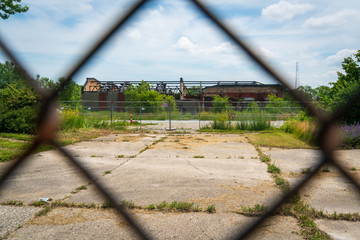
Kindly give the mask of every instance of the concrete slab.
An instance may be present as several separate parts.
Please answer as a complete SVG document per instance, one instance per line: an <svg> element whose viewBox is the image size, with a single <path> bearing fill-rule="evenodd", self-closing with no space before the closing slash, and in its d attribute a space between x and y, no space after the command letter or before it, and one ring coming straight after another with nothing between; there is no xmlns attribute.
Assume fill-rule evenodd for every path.
<svg viewBox="0 0 360 240"><path fill-rule="evenodd" d="M53 150L31 155L26 161L6 182L6 187L2 188L0 192L0 201L19 200L29 203L45 197L55 199L62 199L73 191L78 187L89 183L88 179L83 179L78 169L72 165L68 164L68 160L55 150ZM75 144L65 147L77 158L82 162L85 168L93 173L99 178L103 176L104 171L110 171L130 160L126 156L131 156L136 154L156 140L161 138L162 135L151 136L136 134L130 135L111 135L94 139L95 140ZM10 163L0 163L0 172L3 172ZM118 155L124 155L124 158L119 158Z"/></svg>
<svg viewBox="0 0 360 240"><path fill-rule="evenodd" d="M337 169L331 166L328 166L329 172L320 172L302 189L301 193L304 200L317 210L321 210L325 212L331 213L335 212L340 213L356 213L360 212L360 194L348 180L343 177ZM307 176L304 172L318 161L320 154L319 150L299 149L294 149L290 150L282 149L272 149L264 148L264 153L270 155L271 160L282 170L281 176L288 180L291 186L292 186L302 179ZM347 164L350 166L359 164L360 155L360 151L344 150L337 153L340 159L345 159Z"/></svg>
<svg viewBox="0 0 360 240"><path fill-rule="evenodd" d="M4 206L0 205L0 239L2 239L7 235L21 227L29 220L33 218L35 213L36 213L40 210L39 208L31 207L22 207L8 206Z"/></svg>
<svg viewBox="0 0 360 240"><path fill-rule="evenodd" d="M315 220L315 222L320 230L321 230L327 233L331 238L331 239L338 240L356 240L360 239L360 222L353 222L337 220L329 220L321 219L319 220Z"/></svg>
<svg viewBox="0 0 360 240"><path fill-rule="evenodd" d="M48 215L34 219L11 235L8 239L83 239L137 239L137 237L129 228L126 222L114 215L112 211L81 209L53 209ZM156 239L226 239L234 233L234 231L241 232L254 218L246 217L236 214L229 214L219 213L215 214L199 213L169 213L136 211L135 216L149 233ZM301 239L301 237L294 232L299 232L299 228L296 220L290 217L274 217L264 224L259 229L251 239Z"/></svg>
<svg viewBox="0 0 360 240"><path fill-rule="evenodd" d="M163 142L158 143L105 176L101 180L108 188L122 199L135 202L137 205L146 206L150 204L158 204L162 202L183 201L193 202L201 207L205 207L214 204L219 211L235 211L242 206L252 206L256 204L262 204L267 205L282 194L267 171L267 164L261 163L253 146L245 142L244 138L237 135L212 135L194 134L182 136L170 136ZM71 196L67 201L72 202L103 203L104 199L97 194L90 185L88 189Z"/></svg>
<svg viewBox="0 0 360 240"><path fill-rule="evenodd" d="M37 201L41 198L61 199L75 189L75 188L88 183L88 181L80 177L77 169L73 166L69 165L66 159L56 151L52 150L30 156L23 165L16 170L6 181L5 187L2 187L0 194L0 201L16 200L20 200L26 203ZM2 167L5 165L0 165Z"/></svg>

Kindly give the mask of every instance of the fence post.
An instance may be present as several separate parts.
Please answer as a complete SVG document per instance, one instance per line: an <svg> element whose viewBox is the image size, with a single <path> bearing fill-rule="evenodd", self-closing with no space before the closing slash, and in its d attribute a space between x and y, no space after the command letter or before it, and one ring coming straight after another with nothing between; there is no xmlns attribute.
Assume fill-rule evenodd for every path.
<svg viewBox="0 0 360 240"><path fill-rule="evenodd" d="M170 99L168 104L169 116L169 130L172 130L171 125L171 102Z"/></svg>
<svg viewBox="0 0 360 240"><path fill-rule="evenodd" d="M111 127L113 124L113 102L111 102Z"/></svg>
<svg viewBox="0 0 360 240"><path fill-rule="evenodd" d="M262 113L261 104L260 106L261 102L259 105L260 121L261 121L262 118L261 113Z"/></svg>
<svg viewBox="0 0 360 240"><path fill-rule="evenodd" d="M201 127L201 105L199 100L198 102L198 106L199 112L198 110L199 114L199 131Z"/></svg>

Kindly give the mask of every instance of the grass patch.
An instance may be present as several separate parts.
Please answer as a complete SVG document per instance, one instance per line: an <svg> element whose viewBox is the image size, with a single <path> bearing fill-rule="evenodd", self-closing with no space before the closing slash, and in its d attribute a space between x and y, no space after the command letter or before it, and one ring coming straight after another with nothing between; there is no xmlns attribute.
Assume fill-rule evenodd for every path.
<svg viewBox="0 0 360 240"><path fill-rule="evenodd" d="M241 207L241 208L238 212L242 214L251 216L260 215L266 212L267 208L262 204L256 204L252 207Z"/></svg>
<svg viewBox="0 0 360 240"><path fill-rule="evenodd" d="M261 132L254 134L247 134L247 137L256 145L264 147L268 147L289 148L289 149L298 148L310 149L315 148L309 145L298 139L291 134L283 132L279 130L269 130Z"/></svg>
<svg viewBox="0 0 360 240"><path fill-rule="evenodd" d="M23 201L11 200L12 201L1 202L0 205L6 205L19 206L23 206Z"/></svg>
<svg viewBox="0 0 360 240"><path fill-rule="evenodd" d="M309 168L305 168L301 170L301 173L304 174L310 174L311 172L311 167Z"/></svg>
<svg viewBox="0 0 360 240"><path fill-rule="evenodd" d="M30 146L31 142L35 139L35 135L24 134L6 133L0 133L0 162L4 162L9 161L15 159L25 150ZM98 137L107 135L111 133L119 133L124 131L118 131L107 129L88 129L80 129L62 130L57 133L57 139L60 145L63 146L83 141L87 141ZM49 150L55 147L48 145L41 145L35 150L35 154L36 153Z"/></svg>
<svg viewBox="0 0 360 240"><path fill-rule="evenodd" d="M204 158L204 156L202 155L194 155L193 158Z"/></svg>
<svg viewBox="0 0 360 240"><path fill-rule="evenodd" d="M214 204L210 205L209 205L206 210L206 212L211 213L215 213L216 212L216 208Z"/></svg>
<svg viewBox="0 0 360 240"><path fill-rule="evenodd" d="M50 206L46 206L44 209L40 210L37 214L37 216L43 216L47 215L47 213L51 211L51 207Z"/></svg>
<svg viewBox="0 0 360 240"><path fill-rule="evenodd" d="M130 201L126 201L124 199L121 203L122 206L130 209L133 209L137 207L134 202Z"/></svg>
<svg viewBox="0 0 360 240"><path fill-rule="evenodd" d="M280 169L273 164L268 164L268 167L267 172L276 174L280 174Z"/></svg>
<svg viewBox="0 0 360 240"><path fill-rule="evenodd" d="M87 188L87 186L85 185L83 185L79 187L78 186L77 190L86 190Z"/></svg>

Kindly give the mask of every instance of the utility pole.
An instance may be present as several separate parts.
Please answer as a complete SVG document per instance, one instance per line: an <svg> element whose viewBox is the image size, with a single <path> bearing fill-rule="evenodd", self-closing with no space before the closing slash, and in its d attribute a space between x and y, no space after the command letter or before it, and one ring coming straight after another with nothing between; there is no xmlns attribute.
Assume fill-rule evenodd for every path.
<svg viewBox="0 0 360 240"><path fill-rule="evenodd" d="M299 65L297 61L296 63L296 69L295 84L295 88L296 90L299 86L299 66L297 65Z"/></svg>

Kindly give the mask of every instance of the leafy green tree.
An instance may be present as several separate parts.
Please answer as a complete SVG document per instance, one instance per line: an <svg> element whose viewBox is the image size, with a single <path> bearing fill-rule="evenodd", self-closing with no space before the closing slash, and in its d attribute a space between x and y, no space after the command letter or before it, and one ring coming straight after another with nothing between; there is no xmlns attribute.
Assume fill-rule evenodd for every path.
<svg viewBox="0 0 360 240"><path fill-rule="evenodd" d="M23 6L20 4L18 3L21 3L21 0L1 0L0 3L0 17L5 20L6 19L7 19L11 16L9 15L13 15L17 13L27 12L29 8L28 6Z"/></svg>
<svg viewBox="0 0 360 240"><path fill-rule="evenodd" d="M141 83L135 86L133 85L128 86L125 91L126 106L131 109L135 112L140 112L140 106L144 109L143 112L156 112L168 110L168 108L164 109L161 105L162 102L171 102L172 110L175 110L175 101L174 97L161 94L158 91L152 90L150 84L143 81Z"/></svg>
<svg viewBox="0 0 360 240"><path fill-rule="evenodd" d="M37 120L37 109L39 105L40 99L32 90L28 83L23 79L13 63L7 62L3 63L0 63L0 132L30 133L34 133L36 128Z"/></svg>
<svg viewBox="0 0 360 240"><path fill-rule="evenodd" d="M331 101L329 101L330 108L333 110L340 108L350 99L356 94L360 86L360 68L359 64L360 60L360 49L359 51L352 56L343 59L342 66L343 72L338 72L338 80L330 85L332 85L330 92ZM349 123L354 123L360 121L360 102L358 99L353 105L351 109L348 114L342 117L342 121Z"/></svg>
<svg viewBox="0 0 360 240"><path fill-rule="evenodd" d="M332 97L331 88L327 86L320 86L316 88L315 89L315 97L314 95L315 100L316 100L322 104L322 106L326 107L329 106Z"/></svg>
<svg viewBox="0 0 360 240"><path fill-rule="evenodd" d="M71 106L75 107L80 105L81 95L81 86L77 84L76 83L74 80L70 79L70 80L64 89L60 91L60 92L57 99L59 101L63 101L65 105ZM63 77L61 78L59 78L58 82L56 84L56 89L64 80L65 82L65 78ZM48 83L49 88L53 87L53 86L50 80Z"/></svg>
<svg viewBox="0 0 360 240"><path fill-rule="evenodd" d="M194 96L198 96L200 91L200 87L198 86L195 86L191 87L186 90L187 94L187 95Z"/></svg>
<svg viewBox="0 0 360 240"><path fill-rule="evenodd" d="M24 85L25 83L21 74L20 75L20 71L16 68L14 63L7 61L4 63L0 63L0 89L2 89L6 88L8 84Z"/></svg>
<svg viewBox="0 0 360 240"><path fill-rule="evenodd" d="M215 96L214 97L212 103L212 112L219 113L224 112L231 109L229 102L229 97L225 96L226 97L221 97L217 95Z"/></svg>
<svg viewBox="0 0 360 240"><path fill-rule="evenodd" d="M256 101L252 101L247 107L245 111L249 113L258 113L260 112L260 108L257 102Z"/></svg>

